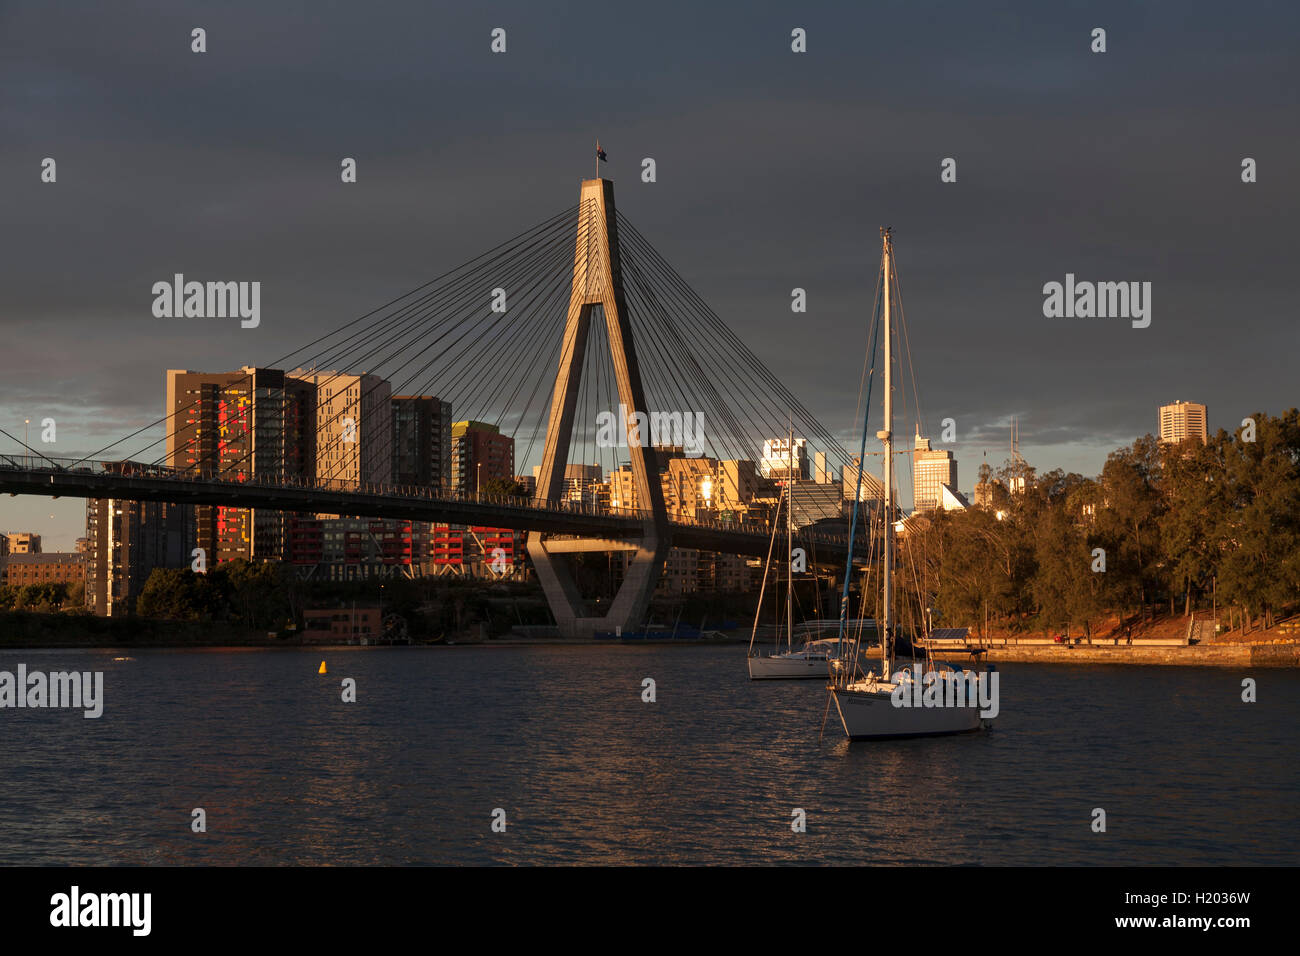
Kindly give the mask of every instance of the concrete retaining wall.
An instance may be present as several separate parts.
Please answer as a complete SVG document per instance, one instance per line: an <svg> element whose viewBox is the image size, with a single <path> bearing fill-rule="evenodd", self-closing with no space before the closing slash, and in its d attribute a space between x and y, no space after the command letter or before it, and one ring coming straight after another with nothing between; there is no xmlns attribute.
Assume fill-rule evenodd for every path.
<svg viewBox="0 0 1300 956"><path fill-rule="evenodd" d="M1085 645L1063 646L1040 646L1012 645L990 648L981 659L996 662L1060 663L1071 664L1084 663L1240 667L1263 666L1300 667L1300 644L1212 644L1191 646ZM953 659L966 656L954 651L948 654ZM936 654L943 653L936 648Z"/></svg>

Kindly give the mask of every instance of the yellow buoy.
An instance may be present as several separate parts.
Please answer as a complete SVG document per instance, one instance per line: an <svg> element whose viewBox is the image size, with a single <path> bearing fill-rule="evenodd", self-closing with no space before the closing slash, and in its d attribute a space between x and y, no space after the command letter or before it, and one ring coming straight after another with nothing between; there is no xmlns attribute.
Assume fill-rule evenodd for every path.
<svg viewBox="0 0 1300 956"><path fill-rule="evenodd" d="M323 659L317 672L320 674L326 674L327 672L326 663Z"/></svg>

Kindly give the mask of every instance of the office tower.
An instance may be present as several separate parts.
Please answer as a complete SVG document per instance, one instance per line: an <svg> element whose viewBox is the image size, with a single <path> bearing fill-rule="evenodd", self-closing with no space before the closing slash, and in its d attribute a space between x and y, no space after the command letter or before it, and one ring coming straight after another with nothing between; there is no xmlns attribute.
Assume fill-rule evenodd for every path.
<svg viewBox="0 0 1300 956"><path fill-rule="evenodd" d="M944 503L944 486L954 490L957 486L957 464L951 452L931 448L930 439L921 436L918 428L915 441L913 468L913 513L921 513L943 507Z"/></svg>
<svg viewBox="0 0 1300 956"><path fill-rule="evenodd" d="M1206 405L1197 403L1181 401L1161 406L1159 412L1159 440L1163 443L1175 443L1190 439L1197 439L1204 445L1208 439Z"/></svg>
<svg viewBox="0 0 1300 956"><path fill-rule="evenodd" d="M452 419L452 404L430 396L393 396L392 401L392 431L393 483L400 485L412 485L448 489L451 483Z"/></svg>

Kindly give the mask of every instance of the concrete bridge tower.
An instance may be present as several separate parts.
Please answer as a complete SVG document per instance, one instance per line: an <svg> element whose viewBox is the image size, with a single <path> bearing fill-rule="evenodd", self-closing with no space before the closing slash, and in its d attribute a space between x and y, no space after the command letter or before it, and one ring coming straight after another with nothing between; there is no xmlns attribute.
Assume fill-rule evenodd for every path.
<svg viewBox="0 0 1300 956"><path fill-rule="evenodd" d="M563 636L588 637L599 631L634 630L642 626L657 579L670 548L669 527L655 451L645 430L629 435L627 442L639 508L647 513L639 537L622 540L598 539L561 539L547 542L539 533L530 533L527 547L545 594ZM536 495L538 502L561 500L589 328L594 306L600 306L607 330L619 399L629 415L639 411L649 415L624 296L612 181L598 178L582 181L571 295ZM588 616L564 553L633 551L625 578L606 615Z"/></svg>

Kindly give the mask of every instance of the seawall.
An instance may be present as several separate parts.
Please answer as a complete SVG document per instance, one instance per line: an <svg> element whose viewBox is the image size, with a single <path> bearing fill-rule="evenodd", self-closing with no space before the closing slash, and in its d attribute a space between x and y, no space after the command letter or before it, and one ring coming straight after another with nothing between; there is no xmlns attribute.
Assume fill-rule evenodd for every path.
<svg viewBox="0 0 1300 956"><path fill-rule="evenodd" d="M1248 644L1244 643L1170 646L1089 645L1011 645L991 647L980 658L993 662L1049 663L1054 664L1114 664L1178 666L1244 667L1300 667L1300 644ZM936 656L947 656L953 663L966 657L965 651L954 649L946 651L935 649Z"/></svg>

